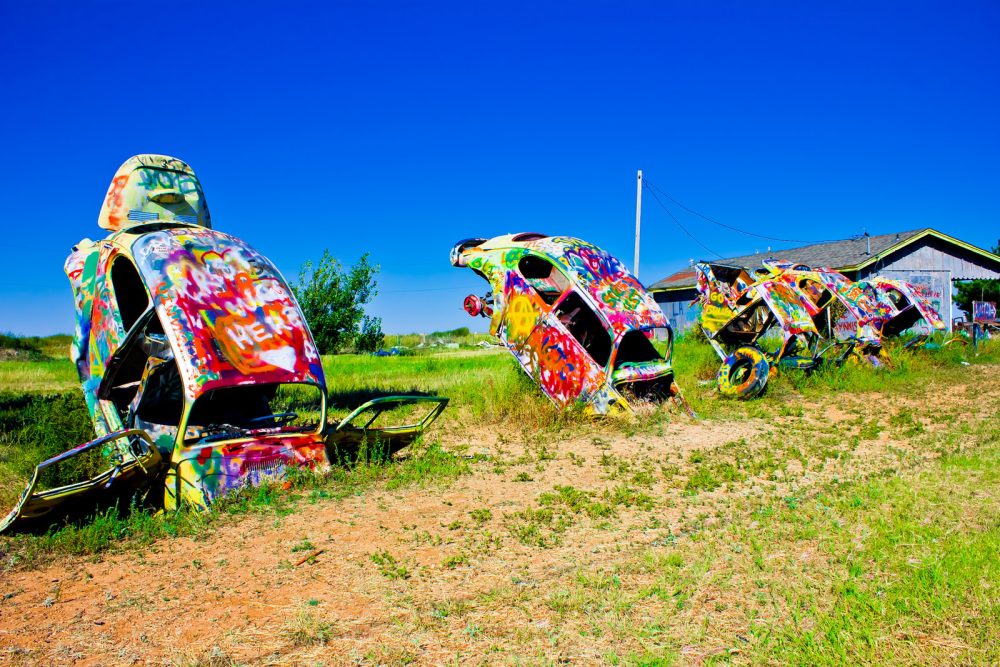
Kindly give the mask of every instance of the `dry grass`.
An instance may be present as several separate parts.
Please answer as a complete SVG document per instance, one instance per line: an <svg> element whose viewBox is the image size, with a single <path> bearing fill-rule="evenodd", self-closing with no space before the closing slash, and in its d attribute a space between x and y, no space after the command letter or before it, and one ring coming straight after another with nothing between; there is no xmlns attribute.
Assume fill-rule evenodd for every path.
<svg viewBox="0 0 1000 667"><path fill-rule="evenodd" d="M816 379L784 379L761 402L723 402L692 381L685 388L707 419L697 422L671 409L616 423L561 418L526 424L481 413L481 421L462 422L476 410L466 399L484 367L441 370L365 379L371 387L422 382L453 393L454 415L438 430L444 454L418 464L420 448L390 466L297 485L280 497L192 533L84 558L62 557L5 573L0 587L0 641L15 664L60 663L78 655L106 664L126 663L117 646L141 646L144 660L180 664L796 664L991 664L1000 661L999 552L1000 548L1000 390L996 365L963 366L936 357L915 361L864 389L831 393ZM836 385L871 382L853 371L823 381ZM324 554L297 567L294 563L314 549ZM149 627L173 628L171 636L149 634ZM199 648L189 655L177 652L179 644ZM0 550L18 547L0 540Z"/></svg>

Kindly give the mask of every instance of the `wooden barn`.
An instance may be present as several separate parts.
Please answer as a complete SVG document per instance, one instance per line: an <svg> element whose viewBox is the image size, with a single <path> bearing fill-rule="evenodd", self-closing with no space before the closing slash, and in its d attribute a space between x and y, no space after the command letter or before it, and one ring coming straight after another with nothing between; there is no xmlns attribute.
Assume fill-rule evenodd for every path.
<svg viewBox="0 0 1000 667"><path fill-rule="evenodd" d="M1000 279L1000 257L980 248L930 228L822 243L725 259L717 261L753 269L760 267L761 261L771 258L818 267L832 268L855 280L878 274L923 286L950 326L952 317L952 286L955 281L978 279ZM689 307L697 296L695 270L690 266L647 287L678 332L691 326Z"/></svg>

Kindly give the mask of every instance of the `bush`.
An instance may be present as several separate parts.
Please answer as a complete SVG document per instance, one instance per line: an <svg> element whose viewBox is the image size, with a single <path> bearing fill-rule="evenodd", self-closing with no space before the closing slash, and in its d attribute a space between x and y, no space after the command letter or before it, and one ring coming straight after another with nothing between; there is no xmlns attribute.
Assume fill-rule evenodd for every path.
<svg viewBox="0 0 1000 667"><path fill-rule="evenodd" d="M377 284L374 278L380 267L369 264L369 253L362 255L356 265L345 271L340 261L333 258L327 249L316 266L310 261L305 262L300 271L299 281L292 288L311 330L321 354L334 354L352 345L358 351L375 351L381 347L383 340L380 318L366 316L364 308L377 294Z"/></svg>

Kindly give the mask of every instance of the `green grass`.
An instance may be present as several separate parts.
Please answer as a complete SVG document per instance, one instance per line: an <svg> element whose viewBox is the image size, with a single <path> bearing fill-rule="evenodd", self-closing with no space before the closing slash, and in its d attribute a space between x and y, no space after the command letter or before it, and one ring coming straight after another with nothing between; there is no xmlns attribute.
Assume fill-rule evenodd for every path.
<svg viewBox="0 0 1000 667"><path fill-rule="evenodd" d="M408 568L397 560L393 555L383 549L370 554L370 559L375 565L381 574L389 579L406 579L410 578L411 574Z"/></svg>
<svg viewBox="0 0 1000 667"><path fill-rule="evenodd" d="M783 539L791 530L816 532L833 565L828 582L833 598L819 605L808 595L791 593L800 610L797 619L777 628L755 627L756 654L768 660L791 664L837 665L842 664L889 664L913 661L937 662L956 652L965 658L955 661L994 664L1000 659L1000 599L995 588L1000 579L1000 516L995 505L977 502L970 487L1000 484L1000 452L993 446L974 455L949 455L929 470L906 479L893 478L850 486L801 508L776 508L764 529ZM850 526L865 526L864 546L858 549Z"/></svg>
<svg viewBox="0 0 1000 667"><path fill-rule="evenodd" d="M63 334L58 334L45 337L29 336L18 336L11 334L0 333L0 351L7 351L6 356L17 356L36 360L46 358L66 358L72 339L71 335ZM5 354L0 354L0 358L4 358Z"/></svg>
<svg viewBox="0 0 1000 667"><path fill-rule="evenodd" d="M330 397L330 408L333 415L342 415L367 400L384 395L412 393L446 396L452 400L442 419L453 422L491 424L514 422L527 426L540 426L553 423L558 417L557 412L508 352L501 350L474 350L412 356L388 357L375 357L367 355L341 355L324 357L324 365Z"/></svg>
<svg viewBox="0 0 1000 667"><path fill-rule="evenodd" d="M38 463L95 437L81 393L77 391L54 394L0 392L0 507L2 512L13 505ZM78 458L70 465L48 470L41 481L44 487L52 487L75 481L88 472L100 472L79 467L87 462Z"/></svg>
<svg viewBox="0 0 1000 667"><path fill-rule="evenodd" d="M38 360L16 360L0 361L0 391L35 393L44 393L77 389L80 383L74 365L67 359L42 359Z"/></svg>

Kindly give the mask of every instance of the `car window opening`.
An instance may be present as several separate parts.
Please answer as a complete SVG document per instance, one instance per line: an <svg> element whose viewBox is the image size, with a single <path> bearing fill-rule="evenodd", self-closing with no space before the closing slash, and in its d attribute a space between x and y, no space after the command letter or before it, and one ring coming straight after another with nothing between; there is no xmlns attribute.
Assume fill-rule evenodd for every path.
<svg viewBox="0 0 1000 667"><path fill-rule="evenodd" d="M292 430L314 429L318 426L322 408L322 393L318 386L303 384L265 384L224 387L208 391L195 401L187 422L188 432L198 439L208 435L222 433L238 437L254 431L288 426Z"/></svg>
<svg viewBox="0 0 1000 667"><path fill-rule="evenodd" d="M757 302L738 314L717 333L714 338L726 344L739 345L752 344L769 331L775 321L771 312L762 300L758 300Z"/></svg>
<svg viewBox="0 0 1000 667"><path fill-rule="evenodd" d="M123 257L119 257L112 264L110 274L114 297L118 307L118 311L125 331L129 331L142 314L149 306L149 298L138 272L132 262Z"/></svg>
<svg viewBox="0 0 1000 667"><path fill-rule="evenodd" d="M650 340L646 333L640 330L633 330L625 333L620 341L614 364L614 370L626 364L637 364L654 361L661 361L663 357Z"/></svg>
<svg viewBox="0 0 1000 667"><path fill-rule="evenodd" d="M526 255L518 262L518 269L521 274L546 304L551 305L569 288L570 283L553 264L544 258L533 255Z"/></svg>
<svg viewBox="0 0 1000 667"><path fill-rule="evenodd" d="M833 294L830 289L820 283L813 280L804 279L799 282L800 288L818 308L825 308L833 298Z"/></svg>
<svg viewBox="0 0 1000 667"><path fill-rule="evenodd" d="M554 311L558 319L594 360L601 366L606 366L609 360L612 345L610 335L598 316L577 293L571 291L556 307Z"/></svg>
<svg viewBox="0 0 1000 667"><path fill-rule="evenodd" d="M113 403L122 423L129 427L134 426L133 404L139 395L138 407L142 408L156 400L153 396L174 398L155 409L156 419L149 420L158 424L178 425L182 408L180 377L173 359L173 354L158 318L151 316L144 319L145 324L142 330L134 332L115 353L114 357L108 365L108 372L102 383L100 397Z"/></svg>
<svg viewBox="0 0 1000 667"><path fill-rule="evenodd" d="M902 310L908 306L908 301L901 291L893 288L890 288L885 291L886 295L897 310Z"/></svg>

